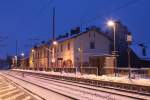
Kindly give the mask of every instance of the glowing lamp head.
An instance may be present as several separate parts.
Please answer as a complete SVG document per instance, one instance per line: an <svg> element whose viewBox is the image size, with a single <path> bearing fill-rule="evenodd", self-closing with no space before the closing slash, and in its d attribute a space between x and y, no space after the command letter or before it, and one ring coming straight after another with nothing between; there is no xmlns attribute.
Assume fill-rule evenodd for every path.
<svg viewBox="0 0 150 100"><path fill-rule="evenodd" d="M107 25L111 27L115 26L115 22L113 20L109 20L107 23Z"/></svg>
<svg viewBox="0 0 150 100"><path fill-rule="evenodd" d="M23 58L25 54L23 53L21 53L21 55Z"/></svg>
<svg viewBox="0 0 150 100"><path fill-rule="evenodd" d="M32 49L32 53L36 50Z"/></svg>
<svg viewBox="0 0 150 100"><path fill-rule="evenodd" d="M17 56L14 56L15 60L17 60Z"/></svg>
<svg viewBox="0 0 150 100"><path fill-rule="evenodd" d="M53 45L57 45L59 43L57 41L53 41Z"/></svg>

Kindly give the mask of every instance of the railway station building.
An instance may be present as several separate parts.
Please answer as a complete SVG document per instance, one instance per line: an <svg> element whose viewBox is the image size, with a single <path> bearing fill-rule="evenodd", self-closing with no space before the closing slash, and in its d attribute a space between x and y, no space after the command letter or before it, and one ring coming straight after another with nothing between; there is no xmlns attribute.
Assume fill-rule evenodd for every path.
<svg viewBox="0 0 150 100"><path fill-rule="evenodd" d="M54 46L52 41L46 42L48 43L43 43L39 45L32 48L30 54L29 60L30 66L30 68L52 68L50 67L57 68L71 68L80 67L78 68L85 67L98 67L99 71L99 73L104 72L109 69L109 72L113 73L114 63L114 57L111 56L110 46L111 42L110 38L105 35L99 28L95 27L87 28L84 32L80 32L80 30L78 27L75 29L70 31L70 35L69 33L67 33L64 35L60 35L60 36L56 38L57 44L55 45Z"/></svg>

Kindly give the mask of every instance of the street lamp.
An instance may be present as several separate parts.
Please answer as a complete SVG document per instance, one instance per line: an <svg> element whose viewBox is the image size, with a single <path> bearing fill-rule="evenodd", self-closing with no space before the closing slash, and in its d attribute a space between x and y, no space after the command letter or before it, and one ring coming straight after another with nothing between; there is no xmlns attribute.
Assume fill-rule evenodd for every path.
<svg viewBox="0 0 150 100"><path fill-rule="evenodd" d="M113 35L114 41L113 55L114 54L116 54L116 35L115 37L116 33L116 26L114 21L113 20L109 20L107 23L108 26L113 28L113 33L114 37Z"/></svg>
<svg viewBox="0 0 150 100"><path fill-rule="evenodd" d="M130 59L131 61L130 57L130 53L131 51L130 46L132 42L132 35L131 34L127 34L127 39L128 47L127 51L128 53L128 63L129 73L128 77L131 78L131 71L132 73L131 68L131 63Z"/></svg>
<svg viewBox="0 0 150 100"><path fill-rule="evenodd" d="M115 22L113 20L109 20L107 23L108 26L112 27L113 26L114 27L115 26Z"/></svg>
<svg viewBox="0 0 150 100"><path fill-rule="evenodd" d="M23 63L25 62L23 60L25 55L22 51L21 56L21 64L22 70L24 65Z"/></svg>
<svg viewBox="0 0 150 100"><path fill-rule="evenodd" d="M34 53L35 51L33 48L31 52Z"/></svg>
<svg viewBox="0 0 150 100"><path fill-rule="evenodd" d="M55 46L59 43L57 41L53 41L53 45Z"/></svg>
<svg viewBox="0 0 150 100"><path fill-rule="evenodd" d="M58 44L58 42L54 40L52 43L52 66L53 68L55 64L56 65L55 52L55 48Z"/></svg>
<svg viewBox="0 0 150 100"><path fill-rule="evenodd" d="M78 52L80 53L80 73L82 74L83 62L83 48L78 48Z"/></svg>
<svg viewBox="0 0 150 100"><path fill-rule="evenodd" d="M14 56L16 63L16 68L17 66L17 59L18 61L17 56Z"/></svg>
<svg viewBox="0 0 150 100"><path fill-rule="evenodd" d="M21 55L23 58L25 54L23 53L21 53Z"/></svg>
<svg viewBox="0 0 150 100"><path fill-rule="evenodd" d="M36 70L36 67L37 69L35 62L36 64L36 55L35 48L32 48L31 52L32 56L32 60L31 61L32 65L29 65L34 69L32 70Z"/></svg>
<svg viewBox="0 0 150 100"><path fill-rule="evenodd" d="M115 71L115 75L116 77L116 72L117 64L116 51L116 26L115 21L111 20L110 19L107 23L108 26L113 28L113 36L114 46L113 44L114 48L113 46L113 52L111 53L115 56L114 61Z"/></svg>

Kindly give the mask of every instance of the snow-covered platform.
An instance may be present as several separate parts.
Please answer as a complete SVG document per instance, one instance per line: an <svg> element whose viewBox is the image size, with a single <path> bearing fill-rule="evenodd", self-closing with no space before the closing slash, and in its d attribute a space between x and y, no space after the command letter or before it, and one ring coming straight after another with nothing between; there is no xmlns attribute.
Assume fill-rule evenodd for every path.
<svg viewBox="0 0 150 100"><path fill-rule="evenodd" d="M100 81L114 82L119 83L123 83L137 85L146 86L150 86L150 79L138 78L140 77L133 79L129 79L128 76L119 76L121 77L109 76L105 75L99 76L92 74L82 74L81 76L81 73L70 73L60 72L56 72L50 71L52 72L42 71L27 70L15 69L11 69L14 71L20 71L29 72L42 74L51 75L61 76L70 77L78 78L87 79L95 80Z"/></svg>
<svg viewBox="0 0 150 100"><path fill-rule="evenodd" d="M144 79L140 78L132 79L128 79L128 77L127 76L121 77L108 76L104 75L103 76L89 75L77 73L76 74L74 73L57 72L51 72L39 71L29 70L13 69L13 71L23 71L25 73L33 73L39 75L37 74L46 75L49 77L54 78L61 79L74 82L78 82L83 84L90 85L94 86L107 88L112 89L125 91L127 92L141 94L146 95L150 95L150 79Z"/></svg>
<svg viewBox="0 0 150 100"><path fill-rule="evenodd" d="M128 100L145 99L149 99L150 97L148 96L137 94L136 93L132 93L124 91L119 91L114 89L110 89L101 87L97 87L89 85L82 84L82 81L81 84L76 82L71 82L63 79L61 80L51 77L52 73L53 73L54 76L62 76L57 74L62 74L60 73L59 73L51 72L51 74L48 72L27 71L21 70L16 70L14 71L10 71L4 72L4 75L12 79L16 82L23 85L25 87L32 90L37 92L37 91L43 96L44 94L47 98L49 95L49 99L51 97L55 98L54 94L53 96L52 94L50 97L48 92L44 92L41 88L41 90L37 89L34 87L29 86L30 83L38 85L40 87L41 87L52 90L52 91L56 91L62 94L70 96L77 99L86 100L123 100ZM78 77L80 76L81 79L82 74L81 76L78 72ZM24 81L28 81L26 83L22 82ZM62 73L65 75L66 75L66 73ZM72 76L72 78L76 78L75 77ZM49 100L48 97L47 100Z"/></svg>

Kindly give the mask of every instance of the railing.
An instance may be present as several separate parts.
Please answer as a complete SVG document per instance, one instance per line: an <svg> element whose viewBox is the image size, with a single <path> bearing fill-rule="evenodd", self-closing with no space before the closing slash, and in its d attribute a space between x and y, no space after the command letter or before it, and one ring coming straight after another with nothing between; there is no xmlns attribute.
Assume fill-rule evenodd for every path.
<svg viewBox="0 0 150 100"><path fill-rule="evenodd" d="M70 68L66 67L62 68L59 67L55 68L41 68L43 67L39 68L33 68L29 67L31 68L27 67L24 67L24 70L32 70L45 71L49 71L60 72L71 73L75 73L88 74L93 74L98 75L98 68L96 67L81 67L83 68L78 67ZM20 69L22 68L18 68L16 69Z"/></svg>
<svg viewBox="0 0 150 100"><path fill-rule="evenodd" d="M124 75L128 75L129 74L129 70L131 70L131 75L134 77L142 77L147 78L145 77L150 78L150 68L130 68L132 69L126 68L117 68L116 71L119 76Z"/></svg>
<svg viewBox="0 0 150 100"><path fill-rule="evenodd" d="M96 67L81 67L83 68L78 67L74 67L72 68L68 67L60 68L62 67L49 68L45 68L41 67L39 68L23 67L23 69L28 70L33 70L44 71L48 71L61 72L70 73L74 73L89 74L93 74L98 75L98 68ZM150 68L132 68L131 71L131 75L134 77L132 78L136 77L139 77L150 78ZM121 76L128 75L129 73L129 68L117 68L113 70L116 70L117 76ZM18 67L14 69L22 69L20 66L20 68ZM113 74L112 72L110 75Z"/></svg>

